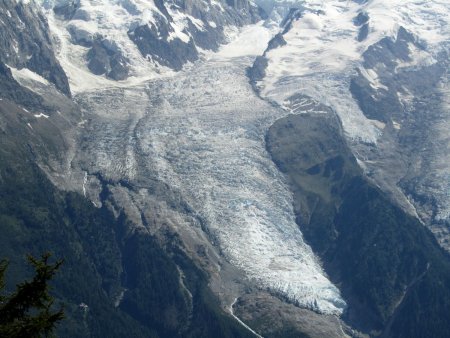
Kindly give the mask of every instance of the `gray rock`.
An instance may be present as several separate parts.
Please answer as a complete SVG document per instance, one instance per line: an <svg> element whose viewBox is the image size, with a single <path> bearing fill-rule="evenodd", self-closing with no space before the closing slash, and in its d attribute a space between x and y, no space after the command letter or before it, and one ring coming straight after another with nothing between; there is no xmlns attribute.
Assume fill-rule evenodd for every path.
<svg viewBox="0 0 450 338"><path fill-rule="evenodd" d="M10 0L4 0L0 5L0 61L18 69L27 68L43 77L54 84L63 93L70 96L70 90L67 76L57 60L54 53L48 25L46 19L40 11L35 7L33 3L29 4L20 1Z"/></svg>
<svg viewBox="0 0 450 338"><path fill-rule="evenodd" d="M93 41L92 46L87 55L88 67L93 74L100 75L104 75L115 80L123 80L128 77L129 69L127 65L128 61L120 52L119 50L111 48L106 41L99 37Z"/></svg>
<svg viewBox="0 0 450 338"><path fill-rule="evenodd" d="M81 9L77 9L72 18L74 20L79 20L88 21L91 19L91 15L90 15L89 11L85 10L80 8Z"/></svg>
<svg viewBox="0 0 450 338"><path fill-rule="evenodd" d="M3 99L8 99L14 102L20 103L27 108L32 108L41 107L43 101L41 97L40 97L30 90L22 87L20 85L13 77L9 68L0 61L0 97Z"/></svg>
<svg viewBox="0 0 450 338"><path fill-rule="evenodd" d="M282 34L278 33L269 41L268 46L265 52L266 53L269 51L285 45L287 44Z"/></svg>
<svg viewBox="0 0 450 338"><path fill-rule="evenodd" d="M360 42L366 39L369 33L369 24L367 23L360 27L357 39Z"/></svg>
<svg viewBox="0 0 450 338"><path fill-rule="evenodd" d="M448 79L449 59L447 53L432 55L421 42L404 29L400 28L396 39L385 38L369 48L364 54L363 68L358 70L358 75L352 79L350 89L364 114L369 118L384 122L386 125L376 147L358 146L358 153L368 160L365 164L367 173L386 191L402 204L404 208L421 219L432 230L443 247L450 250L450 227L446 213L448 202L448 127L450 123L448 116L448 100L445 93L448 89ZM377 77L375 85L364 73L369 71Z"/></svg>
<svg viewBox="0 0 450 338"><path fill-rule="evenodd" d="M287 44L281 33L278 33L269 41L268 46L264 52L263 56L257 56L252 66L247 69L247 75L249 78L254 90L258 93L259 89L257 85L257 82L263 79L266 75L266 70L268 66L268 60L266 56L267 52L273 49L278 48Z"/></svg>
<svg viewBox="0 0 450 338"><path fill-rule="evenodd" d="M262 80L265 76L266 69L268 65L268 61L266 57L262 56L258 56L255 60L252 66L252 67L249 68L247 73L250 79L251 83L255 84L256 82L257 81Z"/></svg>
<svg viewBox="0 0 450 338"><path fill-rule="evenodd" d="M187 17L187 26L183 32L189 37L189 41L184 41L173 35L174 31L171 25L173 20L167 9L171 4L155 0L155 4L163 15L155 23L139 26L131 30L128 34L130 38L137 46L143 56L162 65L169 67L175 70L180 70L185 63L194 61L198 59L198 52L197 47L208 50L216 50L226 39L223 29L225 25L239 26L256 21L260 18L260 9L256 8L248 0L229 0L221 2L222 7L212 6L205 8L204 4L197 0L184 0L174 2L185 13L202 23L201 29L195 24L191 18ZM126 7L129 11L134 12L133 6L131 2Z"/></svg>
<svg viewBox="0 0 450 338"><path fill-rule="evenodd" d="M181 70L182 66L188 61L195 61L198 57L198 52L192 39L192 37L187 43L178 38L172 40L168 40L169 34L168 26L160 23L158 27L154 26L145 25L137 27L133 32L129 32L130 39L136 44L142 55L150 60L153 60L162 65L167 66L176 70Z"/></svg>
<svg viewBox="0 0 450 338"><path fill-rule="evenodd" d="M412 72L407 69L397 69L398 65L405 62L411 61L410 49L410 45L414 46L419 50L424 50L423 46L416 40L414 36L400 26L396 39L384 38L377 43L369 47L363 55L364 60L362 68L375 72L378 78L378 82L383 85L376 88L362 72L362 70L358 70L358 76L352 79L350 89L353 95L357 100L363 112L368 118L375 119L386 122L392 117L399 118L404 108L398 96L398 91L405 94L405 87L419 94L437 82L442 74L443 68L436 65Z"/></svg>
<svg viewBox="0 0 450 338"><path fill-rule="evenodd" d="M396 39L393 39L388 37L384 38L377 43L369 47L367 51L363 54L364 60L364 68L374 68L378 63L383 62L387 67L391 68L395 67L398 61L406 61L410 60L410 54L408 44L411 43L422 49L424 48L417 42L415 37L404 28L400 27L397 34Z"/></svg>
<svg viewBox="0 0 450 338"><path fill-rule="evenodd" d="M69 20L73 18L77 10L80 6L80 2L79 0L75 0L69 2L60 4L55 6L53 9L56 15L61 16L66 20Z"/></svg>
<svg viewBox="0 0 450 338"><path fill-rule="evenodd" d="M91 33L81 28L76 25L71 24L67 26L67 29L71 37L72 43L86 47L91 47L95 38Z"/></svg>
<svg viewBox="0 0 450 338"><path fill-rule="evenodd" d="M291 8L288 14L283 20L279 26L284 27L282 34L286 34L291 28L292 27L292 23L302 17L304 13L304 8Z"/></svg>
<svg viewBox="0 0 450 338"><path fill-rule="evenodd" d="M360 12L354 19L353 21L356 26L361 26L365 24L369 21L369 15L365 12Z"/></svg>

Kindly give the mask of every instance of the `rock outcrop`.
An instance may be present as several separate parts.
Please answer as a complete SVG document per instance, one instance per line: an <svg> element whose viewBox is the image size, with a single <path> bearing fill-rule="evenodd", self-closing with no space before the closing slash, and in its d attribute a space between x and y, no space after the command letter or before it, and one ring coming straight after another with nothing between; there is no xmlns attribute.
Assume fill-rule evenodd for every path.
<svg viewBox="0 0 450 338"><path fill-rule="evenodd" d="M52 83L63 93L70 96L70 90L67 77L55 56L49 27L44 16L33 3L28 4L27 2L12 0L4 0L0 9L0 61L9 66L20 69L26 68L38 74Z"/></svg>

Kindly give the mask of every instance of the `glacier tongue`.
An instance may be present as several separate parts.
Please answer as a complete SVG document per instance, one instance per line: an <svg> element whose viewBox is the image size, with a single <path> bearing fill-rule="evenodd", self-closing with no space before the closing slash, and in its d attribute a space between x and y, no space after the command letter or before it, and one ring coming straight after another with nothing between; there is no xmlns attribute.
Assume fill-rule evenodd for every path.
<svg viewBox="0 0 450 338"><path fill-rule="evenodd" d="M86 112L95 112L102 126L96 129L96 145L91 151L100 153L90 155L100 159L92 171L109 172L112 164L123 169L116 154L121 152L116 147L140 149L134 155L141 167L128 168L129 182L138 179L135 175L146 175L155 177L180 191L192 209L204 222L212 239L227 259L246 273L247 277L260 287L283 296L299 305L330 314L341 314L345 306L338 289L328 280L312 250L304 241L296 222L292 206L292 196L282 176L266 151L264 137L269 126L277 119L286 115L285 111L276 108L257 97L254 93L245 74L245 68L250 65L254 57L233 55L233 51L239 54L239 49L230 45L217 55L208 55L209 60L203 61L173 77L149 81L142 85L124 90L120 88L81 94L76 97L84 105ZM127 114L138 116L139 121L128 139L122 136L121 142L110 142L117 130L122 128ZM244 35L235 40L244 45L246 35L250 45L260 35L249 29L244 29ZM253 26L262 34L262 26ZM112 100L116 106L111 107Z"/></svg>

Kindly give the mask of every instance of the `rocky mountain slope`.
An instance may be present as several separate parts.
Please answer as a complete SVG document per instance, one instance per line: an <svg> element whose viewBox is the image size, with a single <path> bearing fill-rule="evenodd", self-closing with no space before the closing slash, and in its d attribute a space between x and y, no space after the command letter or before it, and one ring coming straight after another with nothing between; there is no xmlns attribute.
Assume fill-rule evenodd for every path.
<svg viewBox="0 0 450 338"><path fill-rule="evenodd" d="M261 12L256 6L247 1L163 1L159 0L141 1L120 0L96 1L81 1L51 0L43 2L43 8L52 28L52 32L58 48L58 57L70 79L72 90L77 91L85 85L88 78L91 86L97 83L101 87L112 83L106 80L128 80L132 82L142 78L151 78L174 70L178 71L187 63L193 62L199 58L199 53L204 50L217 50L220 44L226 41L228 31L259 20ZM104 82L91 74L104 76Z"/></svg>
<svg viewBox="0 0 450 338"><path fill-rule="evenodd" d="M288 116L276 122L270 129L267 136L267 147L279 167L288 177L294 196L294 205L298 223L307 241L320 256L332 281L339 285L348 307L344 317L353 326L374 336L393 337L443 337L449 333L446 317L450 309L449 297L450 291L450 256L440 247L431 233L416 219L392 203L379 188L366 179L345 141L340 123L333 111L303 96L302 100L308 104L308 113Z"/></svg>
<svg viewBox="0 0 450 338"><path fill-rule="evenodd" d="M46 19L41 11L35 6L31 6L25 2L12 0L10 1L3 1L0 13L0 19L1 35L0 40L1 46L0 61L4 64L17 69L21 69L25 68L39 75L55 85L57 89L70 96L70 89L66 75L56 58L54 53L50 35L50 30Z"/></svg>
<svg viewBox="0 0 450 338"><path fill-rule="evenodd" d="M64 257L65 263L53 286L57 301L65 304L66 318L57 331L61 337L125 337L188 337L208 336L239 337L253 336L249 330L224 311L215 296L209 289L207 275L192 262L176 239L176 234L172 234L163 250L161 241L144 229L139 230L123 211L116 215L106 202L103 207L96 206L83 195L83 189L74 189L71 177L65 175L70 169L79 131L86 122L78 105L70 99L70 92L46 71L47 64L52 71L60 71L62 78L67 80L54 54L56 48L49 39L49 29L43 16L35 5L12 1L3 4L0 11L9 21L2 31L4 44L10 44L14 35L23 40L16 53L31 51L32 59L40 60L41 66L31 63L20 63L21 55L11 56L9 49L2 49L0 109L1 146L0 161L0 220L2 235L1 256L9 258L12 277L8 282L10 287L29 275L24 258L27 253L39 254L50 249L56 257ZM28 31L20 37L16 24L24 21ZM106 201L110 193L106 181L101 194Z"/></svg>
<svg viewBox="0 0 450 338"><path fill-rule="evenodd" d="M50 250L67 261L54 285L54 293L67 307L67 319L57 330L63 337L349 337L446 337L450 276L449 257L423 223L431 228L442 246L446 248L447 198L445 187L448 173L445 128L448 115L446 13L445 2L435 1L422 7L412 0L401 6L383 1L337 1L153 0L57 0L21 1L7 0L0 4L0 96L0 202L1 256L10 256L13 275L10 286L27 275L23 255Z"/></svg>
<svg viewBox="0 0 450 338"><path fill-rule="evenodd" d="M416 216L433 231L443 247L448 248L449 219L448 214L449 197L448 192L448 139L444 131L448 125L448 81L450 32L448 20L449 6L445 1L435 1L424 4L416 1L397 3L382 1L347 2L333 1L306 1L298 4L290 13L281 35L277 37L252 69L253 81L261 96L274 102L294 113L303 111L302 102L289 100L294 94L301 93L328 105L337 112L352 150L366 174L408 212Z"/></svg>

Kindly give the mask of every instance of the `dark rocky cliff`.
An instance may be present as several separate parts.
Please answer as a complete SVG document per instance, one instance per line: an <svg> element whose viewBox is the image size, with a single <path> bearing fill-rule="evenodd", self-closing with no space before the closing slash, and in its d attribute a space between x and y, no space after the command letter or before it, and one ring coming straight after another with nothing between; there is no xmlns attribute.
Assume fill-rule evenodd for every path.
<svg viewBox="0 0 450 338"><path fill-rule="evenodd" d="M9 66L20 69L27 68L43 77L53 84L63 93L70 96L70 90L67 77L55 56L50 35L50 30L44 16L34 5L26 4L24 2L12 0L5 0L1 2L0 11L0 61Z"/></svg>
<svg viewBox="0 0 450 338"><path fill-rule="evenodd" d="M352 326L372 336L393 337L446 337L450 331L446 317L450 310L450 257L439 245L432 234L416 219L406 213L389 199L382 191L367 180L347 145L338 119L332 110L323 108L310 99L310 113L289 116L276 122L270 129L267 136L267 148L281 171L285 173L294 194L294 206L297 216L297 223L314 250L322 259L326 270L334 282L339 285L349 307L343 316Z"/></svg>

